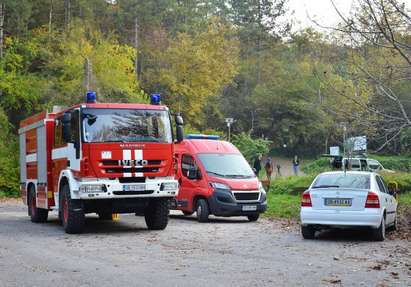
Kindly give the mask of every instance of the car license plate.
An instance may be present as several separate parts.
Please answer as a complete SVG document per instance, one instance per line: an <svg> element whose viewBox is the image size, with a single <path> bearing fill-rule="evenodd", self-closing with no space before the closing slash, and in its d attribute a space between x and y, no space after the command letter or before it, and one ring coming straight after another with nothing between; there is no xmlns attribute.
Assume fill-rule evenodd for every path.
<svg viewBox="0 0 411 287"><path fill-rule="evenodd" d="M352 205L352 199L348 198L326 198L325 201L325 205L328 206L336 206L347 207Z"/></svg>
<svg viewBox="0 0 411 287"><path fill-rule="evenodd" d="M257 206L255 205L243 205L242 207L242 211L255 211L257 210Z"/></svg>
<svg viewBox="0 0 411 287"><path fill-rule="evenodd" d="M139 185L125 185L123 186L123 190L127 192L136 191L144 191L145 189L145 185L141 184Z"/></svg>

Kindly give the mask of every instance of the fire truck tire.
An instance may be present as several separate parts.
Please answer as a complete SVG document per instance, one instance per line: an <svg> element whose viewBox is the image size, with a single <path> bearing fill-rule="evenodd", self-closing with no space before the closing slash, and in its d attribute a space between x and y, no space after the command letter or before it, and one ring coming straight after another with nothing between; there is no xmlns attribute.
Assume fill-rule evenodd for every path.
<svg viewBox="0 0 411 287"><path fill-rule="evenodd" d="M196 208L197 218L198 222L199 222L203 223L208 222L208 218L210 214L209 207L207 201L204 199L201 198L197 200Z"/></svg>
<svg viewBox="0 0 411 287"><path fill-rule="evenodd" d="M62 187L60 198L61 198L61 211L62 223L66 233L71 234L75 234L82 233L85 223L85 215L83 205L80 200L73 200L71 199L69 186L67 184Z"/></svg>
<svg viewBox="0 0 411 287"><path fill-rule="evenodd" d="M32 222L39 223L46 222L48 217L48 210L40 208L37 208L36 203L35 190L32 188L29 189L28 204L28 211L30 218Z"/></svg>
<svg viewBox="0 0 411 287"><path fill-rule="evenodd" d="M149 230L161 230L165 229L168 223L169 209L169 204L168 199L163 199L159 198L161 199L152 199L149 204L144 213L146 224Z"/></svg>
<svg viewBox="0 0 411 287"><path fill-rule="evenodd" d="M113 216L111 212L107 213L109 212L100 212L102 213L98 213L99 219L102 220L112 220L113 218Z"/></svg>

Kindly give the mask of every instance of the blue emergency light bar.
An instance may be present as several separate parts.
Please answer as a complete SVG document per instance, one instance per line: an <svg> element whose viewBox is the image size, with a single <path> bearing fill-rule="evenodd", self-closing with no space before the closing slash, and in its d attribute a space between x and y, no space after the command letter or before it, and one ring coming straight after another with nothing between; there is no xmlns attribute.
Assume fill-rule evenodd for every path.
<svg viewBox="0 0 411 287"><path fill-rule="evenodd" d="M96 103L96 92L94 91L87 91L86 96L86 102L89 103Z"/></svg>
<svg viewBox="0 0 411 287"><path fill-rule="evenodd" d="M201 139L216 140L220 139L220 136L216 135L212 135L198 134L188 134L186 137L186 139Z"/></svg>
<svg viewBox="0 0 411 287"><path fill-rule="evenodd" d="M161 101L161 95L158 93L153 93L155 94L151 94L150 97L150 103L153 105L160 105Z"/></svg>

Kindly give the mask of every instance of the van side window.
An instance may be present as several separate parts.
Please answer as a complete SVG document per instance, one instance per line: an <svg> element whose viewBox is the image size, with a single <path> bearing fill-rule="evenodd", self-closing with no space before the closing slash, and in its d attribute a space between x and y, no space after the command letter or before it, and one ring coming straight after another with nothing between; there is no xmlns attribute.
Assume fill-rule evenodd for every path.
<svg viewBox="0 0 411 287"><path fill-rule="evenodd" d="M183 176L187 178L188 177L188 173L190 170L194 170L196 169L196 165L193 157L188 155L183 155L182 157L181 164L181 168Z"/></svg>

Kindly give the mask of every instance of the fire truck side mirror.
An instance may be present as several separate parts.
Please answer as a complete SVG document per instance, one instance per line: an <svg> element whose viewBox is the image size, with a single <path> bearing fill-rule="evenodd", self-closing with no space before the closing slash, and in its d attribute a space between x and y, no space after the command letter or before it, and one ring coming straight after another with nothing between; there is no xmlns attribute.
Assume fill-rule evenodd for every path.
<svg viewBox="0 0 411 287"><path fill-rule="evenodd" d="M176 132L177 142L182 142L184 139L183 119L180 115L176 115L175 119L176 125Z"/></svg>
<svg viewBox="0 0 411 287"><path fill-rule="evenodd" d="M62 127L62 137L65 142L70 142L71 138L70 132L71 128L71 113L67 112L65 113L64 113L61 119Z"/></svg>

